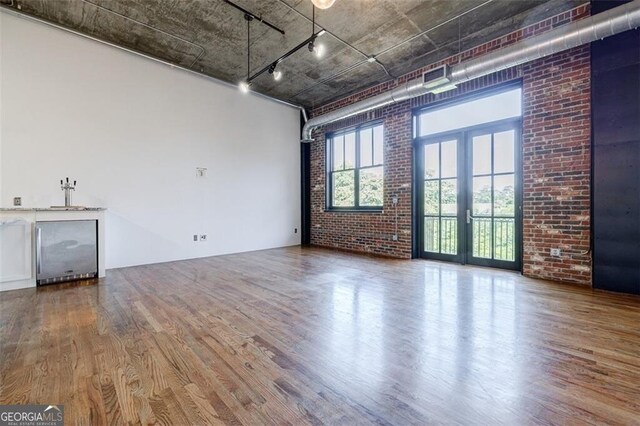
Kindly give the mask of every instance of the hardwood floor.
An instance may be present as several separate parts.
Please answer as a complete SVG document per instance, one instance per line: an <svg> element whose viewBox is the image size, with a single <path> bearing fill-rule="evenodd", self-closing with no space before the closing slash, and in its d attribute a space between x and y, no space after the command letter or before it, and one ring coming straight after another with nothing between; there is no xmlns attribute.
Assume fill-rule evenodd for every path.
<svg viewBox="0 0 640 426"><path fill-rule="evenodd" d="M95 286L65 285L0 293L0 404L59 403L65 406L66 424L328 424L640 424L640 298L527 279L515 273L434 262L389 260L316 249L295 247L234 255L113 270Z"/></svg>

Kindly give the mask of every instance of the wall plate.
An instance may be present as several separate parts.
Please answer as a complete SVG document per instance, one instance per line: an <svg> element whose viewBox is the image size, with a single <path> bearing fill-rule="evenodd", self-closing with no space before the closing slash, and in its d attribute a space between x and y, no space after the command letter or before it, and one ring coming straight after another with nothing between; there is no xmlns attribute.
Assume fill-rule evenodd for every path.
<svg viewBox="0 0 640 426"><path fill-rule="evenodd" d="M196 177L199 178L206 178L207 176L207 168L203 167L196 167Z"/></svg>

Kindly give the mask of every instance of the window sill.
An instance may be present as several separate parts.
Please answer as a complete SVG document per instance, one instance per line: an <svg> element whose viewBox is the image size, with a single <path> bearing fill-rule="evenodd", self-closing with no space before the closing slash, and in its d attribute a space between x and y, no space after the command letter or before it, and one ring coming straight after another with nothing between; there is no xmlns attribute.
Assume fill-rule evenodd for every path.
<svg viewBox="0 0 640 426"><path fill-rule="evenodd" d="M352 208L332 208L330 209L325 209L324 212L327 213L353 213L376 214L380 214L384 212L383 208L358 209L356 208L350 209Z"/></svg>

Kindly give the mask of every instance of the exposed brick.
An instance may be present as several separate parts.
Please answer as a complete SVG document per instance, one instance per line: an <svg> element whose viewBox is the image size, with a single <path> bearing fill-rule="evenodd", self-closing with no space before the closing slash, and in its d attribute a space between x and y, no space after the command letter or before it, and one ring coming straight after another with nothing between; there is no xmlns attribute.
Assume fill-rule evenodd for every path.
<svg viewBox="0 0 640 426"><path fill-rule="evenodd" d="M461 84L456 90L437 95L429 94L332 123L315 131L311 151L311 244L401 258L411 258L412 224L412 109L521 78L523 90L523 243L523 273L528 276L587 284L591 284L591 260L588 254L590 235L590 140L591 136L590 103L590 51L587 45ZM385 156L384 209L382 213L325 212L325 133L377 119L383 120L385 128ZM443 63L459 63L589 15L589 6L585 4L555 17L540 22L408 74L314 109L311 116L320 115L392 89ZM399 241L392 241L392 235L396 233L396 211L391 201L395 195L400 199L397 208ZM549 257L549 248L560 247L563 251L563 258Z"/></svg>

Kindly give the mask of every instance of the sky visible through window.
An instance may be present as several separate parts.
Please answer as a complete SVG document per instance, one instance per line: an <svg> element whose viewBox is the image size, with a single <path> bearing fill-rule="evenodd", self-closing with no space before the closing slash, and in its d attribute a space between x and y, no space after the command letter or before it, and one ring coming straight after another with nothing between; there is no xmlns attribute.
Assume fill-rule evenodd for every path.
<svg viewBox="0 0 640 426"><path fill-rule="evenodd" d="M422 113L419 118L420 122L420 136L426 136L460 129L480 124L521 116L521 88L516 88L508 91L435 110ZM504 134L496 134L494 160L497 167L495 173L512 171L514 154L511 138ZM484 174L491 173L491 136L487 135L474 140L474 174ZM456 155L442 155L442 168L455 169ZM500 170L501 165L505 165L510 170Z"/></svg>
<svg viewBox="0 0 640 426"><path fill-rule="evenodd" d="M420 132L419 136L426 136L473 126L484 123L492 122L504 119L518 117L521 115L521 88L518 88L493 95L446 107L431 111L427 111L419 115L420 125Z"/></svg>

